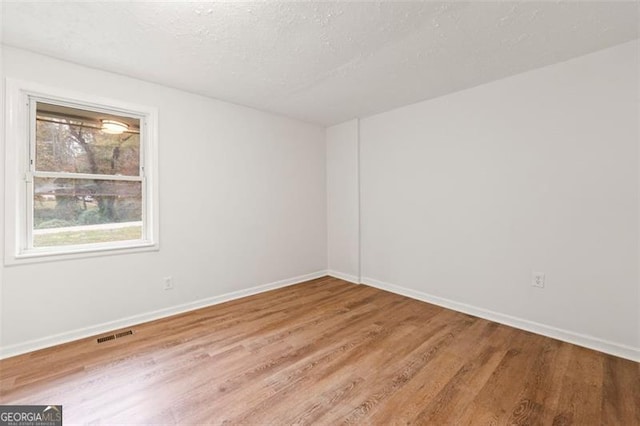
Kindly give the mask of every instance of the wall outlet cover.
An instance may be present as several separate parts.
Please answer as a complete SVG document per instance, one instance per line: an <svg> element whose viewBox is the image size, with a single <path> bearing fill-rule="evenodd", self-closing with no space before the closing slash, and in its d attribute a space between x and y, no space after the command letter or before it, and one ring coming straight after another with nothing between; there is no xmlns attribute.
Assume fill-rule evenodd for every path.
<svg viewBox="0 0 640 426"><path fill-rule="evenodd" d="M542 272L533 272L532 275L532 281L531 285L535 287L544 288L545 286L545 274Z"/></svg>
<svg viewBox="0 0 640 426"><path fill-rule="evenodd" d="M165 290L169 290L173 289L173 282L172 277L164 277L163 280L163 289Z"/></svg>

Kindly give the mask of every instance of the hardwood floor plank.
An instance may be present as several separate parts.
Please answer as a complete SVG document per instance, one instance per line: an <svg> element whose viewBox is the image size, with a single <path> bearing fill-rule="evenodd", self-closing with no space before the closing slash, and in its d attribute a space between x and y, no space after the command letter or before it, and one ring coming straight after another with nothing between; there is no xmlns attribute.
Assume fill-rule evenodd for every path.
<svg viewBox="0 0 640 426"><path fill-rule="evenodd" d="M423 424L622 425L640 425L640 365L635 363L362 285L355 285L333 278L326 277L132 327L135 334L99 344L94 337L0 361L0 404L64 404L65 424L81 424Z"/></svg>
<svg viewBox="0 0 640 426"><path fill-rule="evenodd" d="M633 424L640 425L640 374L638 374L640 367L638 363L610 356L605 356L604 361L602 391L601 423L604 425L620 425L632 418Z"/></svg>
<svg viewBox="0 0 640 426"><path fill-rule="evenodd" d="M484 385L503 358L506 351L499 350L495 347L478 344L469 354L469 358L463 359L464 363L439 390L437 394L422 402L422 410L415 414L415 424L445 424L449 422L468 405L469 400L473 399ZM468 341L474 341L470 337Z"/></svg>

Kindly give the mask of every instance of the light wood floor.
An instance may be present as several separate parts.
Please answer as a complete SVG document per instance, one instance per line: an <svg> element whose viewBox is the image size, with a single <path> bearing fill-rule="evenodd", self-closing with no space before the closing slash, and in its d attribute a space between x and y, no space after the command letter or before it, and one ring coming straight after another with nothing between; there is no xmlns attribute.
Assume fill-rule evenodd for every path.
<svg viewBox="0 0 640 426"><path fill-rule="evenodd" d="M441 308L362 285L353 285L334 278L324 278L134 327L134 335L99 344L92 338L0 361L0 404L64 404L64 424L176 423L181 424L415 424L640 425L640 368L639 364Z"/></svg>

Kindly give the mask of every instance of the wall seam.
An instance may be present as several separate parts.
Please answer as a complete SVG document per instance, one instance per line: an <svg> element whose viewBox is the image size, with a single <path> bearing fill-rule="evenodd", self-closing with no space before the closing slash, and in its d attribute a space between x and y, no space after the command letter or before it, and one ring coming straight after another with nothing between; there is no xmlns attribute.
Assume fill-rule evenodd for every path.
<svg viewBox="0 0 640 426"><path fill-rule="evenodd" d="M358 229L358 261L358 276L357 274L358 283L362 283L362 216L361 175L361 119L356 117L357 123L356 129L357 133L356 137L357 153L356 165L357 169L357 194L358 198L357 203Z"/></svg>

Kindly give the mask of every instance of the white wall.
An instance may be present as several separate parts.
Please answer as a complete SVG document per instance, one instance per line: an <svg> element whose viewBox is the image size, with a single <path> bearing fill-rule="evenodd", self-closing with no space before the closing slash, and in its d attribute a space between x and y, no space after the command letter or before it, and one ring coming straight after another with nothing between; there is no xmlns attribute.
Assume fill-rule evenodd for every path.
<svg viewBox="0 0 640 426"><path fill-rule="evenodd" d="M10 352L53 342L51 335L60 340L94 330L102 324L180 305L271 283L291 282L327 269L326 222L325 130L320 127L152 84L5 47L3 52L5 76L159 108L160 238L161 250L157 252L99 257L78 260L3 267L1 287L2 326L2 346ZM161 278L169 275L174 278L175 290L163 292Z"/></svg>
<svg viewBox="0 0 640 426"><path fill-rule="evenodd" d="M353 120L328 128L326 133L327 149L327 209L328 269L330 274L356 283L360 283L359 270L359 194L358 171L358 120Z"/></svg>
<svg viewBox="0 0 640 426"><path fill-rule="evenodd" d="M425 102L416 104L360 120L362 281L423 297L546 332L559 335L584 343L640 353L638 248L639 222L639 174L638 41ZM540 289L530 286L532 270L546 272L547 288Z"/></svg>
<svg viewBox="0 0 640 426"><path fill-rule="evenodd" d="M0 165L3 165L3 169L0 173L0 255L3 255L0 259L4 258L3 248L4 244L4 207L3 195L4 181L4 137L3 139L4 131L5 114L4 107L4 78L0 78ZM2 320L3 316L2 295L4 269L1 260L0 262L0 342L2 342L4 331L4 325ZM4 63L4 46L2 42L3 40L3 31L0 30L0 77L3 77ZM3 22L3 8L0 4L0 22Z"/></svg>

